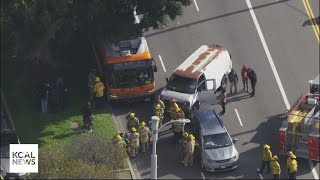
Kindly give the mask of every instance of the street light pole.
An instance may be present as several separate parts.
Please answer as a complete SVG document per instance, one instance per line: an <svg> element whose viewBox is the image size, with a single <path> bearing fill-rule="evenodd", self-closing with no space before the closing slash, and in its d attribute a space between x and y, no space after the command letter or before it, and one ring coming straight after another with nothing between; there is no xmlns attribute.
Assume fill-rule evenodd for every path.
<svg viewBox="0 0 320 180"><path fill-rule="evenodd" d="M153 148L151 158L151 179L157 179L157 158L156 149L156 145L158 138L158 133L161 129L169 124L174 123L172 122L176 121L183 124L188 123L190 123L190 120L188 119L184 119L172 120L164 124L158 129L158 117L156 116L152 116L151 118L152 126L151 124L152 130L152 134Z"/></svg>
<svg viewBox="0 0 320 180"><path fill-rule="evenodd" d="M152 123L152 136L153 146L151 158L151 179L157 179L157 160L156 147L156 143L158 139L158 118L157 116L153 116L151 117Z"/></svg>

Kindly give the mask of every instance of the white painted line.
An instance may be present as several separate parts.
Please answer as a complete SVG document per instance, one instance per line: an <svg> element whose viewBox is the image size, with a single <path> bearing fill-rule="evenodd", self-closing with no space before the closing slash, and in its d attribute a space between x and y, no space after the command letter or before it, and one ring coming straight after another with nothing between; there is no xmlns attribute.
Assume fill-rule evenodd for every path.
<svg viewBox="0 0 320 180"><path fill-rule="evenodd" d="M280 90L282 96L287 109L290 109L290 105L288 101L288 99L286 95L283 87L279 76L278 74L272 58L269 50L264 37L261 29L251 4L250 0L246 0L247 5L249 9L250 15L251 13L252 18L257 30L261 41L263 46L269 62L272 70L274 74L275 78ZM309 165L313 175L315 179L319 179L319 177L310 159L309 161Z"/></svg>
<svg viewBox="0 0 320 180"><path fill-rule="evenodd" d="M263 180L263 178L261 174L262 173L258 173L261 180ZM257 171L259 171L259 168L257 168Z"/></svg>
<svg viewBox="0 0 320 180"><path fill-rule="evenodd" d="M236 108L235 111L241 126L243 126L241 119L237 110Z"/></svg>
<svg viewBox="0 0 320 180"><path fill-rule="evenodd" d="M313 165L312 161L311 160L307 161L309 162L309 165L312 171L313 175L315 179L319 179L319 177L316 171L314 166Z"/></svg>
<svg viewBox="0 0 320 180"><path fill-rule="evenodd" d="M160 55L158 55L159 57L159 59L162 65L164 72L166 72L166 68L165 68L164 64Z"/></svg>
<svg viewBox="0 0 320 180"><path fill-rule="evenodd" d="M253 21L255 25L261 41L269 62L274 75L277 83L278 85L282 96L287 109L290 109L290 105L287 97L282 84L279 76L275 66L271 55L267 45L261 29L255 14L251 4L250 0L246 0L247 5L249 9L249 11L252 17Z"/></svg>
<svg viewBox="0 0 320 180"><path fill-rule="evenodd" d="M202 171L201 173L202 179L205 180L205 177Z"/></svg>
<svg viewBox="0 0 320 180"><path fill-rule="evenodd" d="M196 7L197 11L199 11L199 8L197 4L196 0L194 0L194 3Z"/></svg>

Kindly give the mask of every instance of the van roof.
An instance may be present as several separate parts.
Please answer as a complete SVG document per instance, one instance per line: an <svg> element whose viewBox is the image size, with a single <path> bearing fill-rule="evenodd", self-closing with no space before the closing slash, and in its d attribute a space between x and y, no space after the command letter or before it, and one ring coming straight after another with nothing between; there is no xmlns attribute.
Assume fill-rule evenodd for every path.
<svg viewBox="0 0 320 180"><path fill-rule="evenodd" d="M213 109L202 109L195 111L193 115L199 121L199 125L201 130L202 135L206 135L215 134L226 132L226 131L223 124L216 113Z"/></svg>
<svg viewBox="0 0 320 180"><path fill-rule="evenodd" d="M214 45L203 45L199 48L192 54L175 70L174 74L185 77L190 78L198 78L205 70L208 65L214 60L224 51L226 51L227 50L217 45L212 44Z"/></svg>

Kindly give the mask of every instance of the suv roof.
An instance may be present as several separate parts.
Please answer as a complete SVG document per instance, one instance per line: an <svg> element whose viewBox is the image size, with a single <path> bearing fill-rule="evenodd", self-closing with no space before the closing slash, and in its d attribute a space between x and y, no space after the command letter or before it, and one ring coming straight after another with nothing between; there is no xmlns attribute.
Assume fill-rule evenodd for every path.
<svg viewBox="0 0 320 180"><path fill-rule="evenodd" d="M213 109L201 109L193 112L193 119L197 119L199 126L199 127L201 130L201 134L204 135L216 134L226 132L223 123L220 118L217 114Z"/></svg>

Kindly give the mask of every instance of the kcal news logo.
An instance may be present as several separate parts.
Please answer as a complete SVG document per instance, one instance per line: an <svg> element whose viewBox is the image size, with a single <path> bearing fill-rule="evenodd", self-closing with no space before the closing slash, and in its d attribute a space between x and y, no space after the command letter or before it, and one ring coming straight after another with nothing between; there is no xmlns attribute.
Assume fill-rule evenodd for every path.
<svg viewBox="0 0 320 180"><path fill-rule="evenodd" d="M10 144L10 173L21 173L25 172L36 173L38 172L38 144Z"/></svg>

